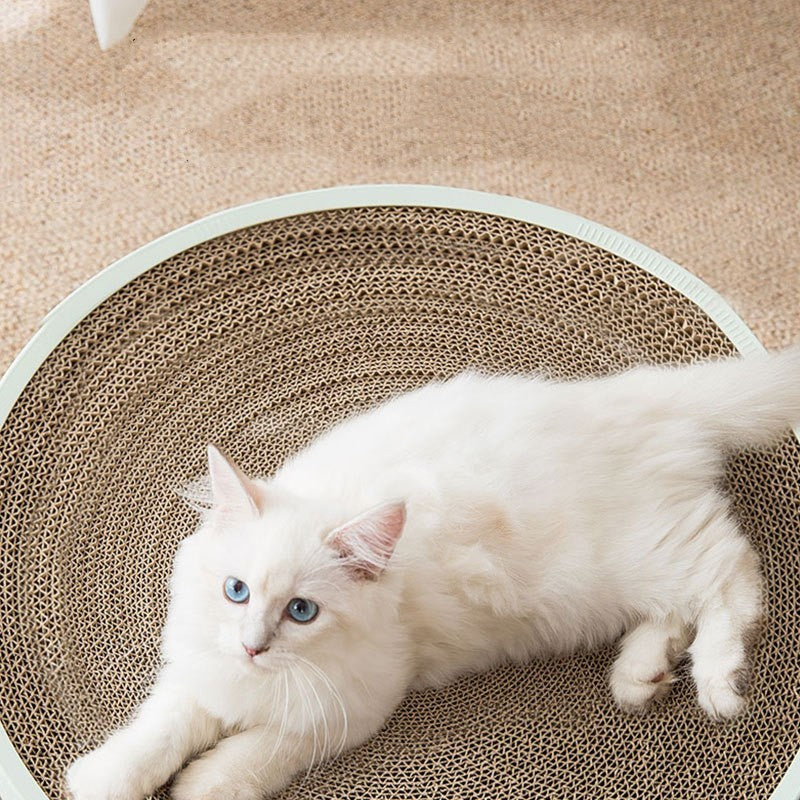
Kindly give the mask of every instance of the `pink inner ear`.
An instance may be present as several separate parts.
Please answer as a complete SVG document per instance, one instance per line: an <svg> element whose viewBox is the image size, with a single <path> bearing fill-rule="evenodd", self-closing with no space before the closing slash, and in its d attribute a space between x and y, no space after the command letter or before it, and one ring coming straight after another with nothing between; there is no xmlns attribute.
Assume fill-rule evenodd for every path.
<svg viewBox="0 0 800 800"><path fill-rule="evenodd" d="M395 502L370 510L330 533L329 541L347 562L347 566L359 577L369 579L376 579L387 566L404 527L406 515L405 504L401 502Z"/></svg>
<svg viewBox="0 0 800 800"><path fill-rule="evenodd" d="M255 485L241 470L237 465L213 445L209 444L207 448L209 472L211 483L214 509L219 512L233 514L244 514L252 516L257 516L261 509L257 490Z"/></svg>

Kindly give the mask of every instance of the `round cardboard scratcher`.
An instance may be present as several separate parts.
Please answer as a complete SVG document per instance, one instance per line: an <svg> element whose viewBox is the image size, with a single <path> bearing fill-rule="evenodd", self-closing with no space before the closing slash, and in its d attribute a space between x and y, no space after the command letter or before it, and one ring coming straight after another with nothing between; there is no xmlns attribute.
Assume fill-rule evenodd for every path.
<svg viewBox="0 0 800 800"><path fill-rule="evenodd" d="M172 556L197 519L174 491L204 471L204 443L218 442L253 474L268 474L332 423L398 393L472 367L491 373L544 373L555 378L605 374L642 362L686 362L733 354L734 343L699 305L650 271L576 235L491 213L386 203L376 207L352 207L293 214L224 233L178 251L113 292L68 332L30 377L0 430L0 720L23 765L48 798L65 797L61 775L72 759L98 743L141 702L155 673ZM770 798L800 746L798 583L800 579L800 445L789 435L778 448L740 455L730 463L727 482L741 523L764 561L767 619L756 657L749 711L733 724L714 724L699 710L685 669L668 699L640 717L616 710L606 682L613 649L472 676L444 690L411 694L374 741L292 783L282 798L462 798ZM6 786L16 785L6 757Z"/></svg>

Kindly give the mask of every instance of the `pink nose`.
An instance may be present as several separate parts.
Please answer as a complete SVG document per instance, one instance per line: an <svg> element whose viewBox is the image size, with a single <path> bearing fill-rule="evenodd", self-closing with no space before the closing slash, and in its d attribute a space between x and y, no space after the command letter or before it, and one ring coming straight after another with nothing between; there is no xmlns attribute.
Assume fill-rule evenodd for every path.
<svg viewBox="0 0 800 800"><path fill-rule="evenodd" d="M251 648L243 644L243 646L248 655L252 658L264 651L263 649Z"/></svg>

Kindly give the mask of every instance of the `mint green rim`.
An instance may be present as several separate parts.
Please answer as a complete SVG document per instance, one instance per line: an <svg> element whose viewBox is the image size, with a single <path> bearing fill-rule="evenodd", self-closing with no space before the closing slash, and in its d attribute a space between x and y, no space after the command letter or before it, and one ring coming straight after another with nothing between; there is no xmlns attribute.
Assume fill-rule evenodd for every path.
<svg viewBox="0 0 800 800"><path fill-rule="evenodd" d="M44 318L38 330L12 363L0 382L0 427L4 424L13 406L40 365L77 324L101 303L142 273L186 249L230 232L264 222L303 214L346 208L386 206L432 207L477 212L527 222L558 231L602 248L625 259L662 280L700 307L717 325L743 356L764 351L763 345L722 297L697 277L652 249L611 229L565 211L533 202L507 196L457 188L425 185L380 184L337 187L290 194L246 204L218 212L170 232L113 263L68 296ZM48 800L19 757L4 728L0 724L0 799L5 800ZM800 800L800 751L769 799L767 800Z"/></svg>

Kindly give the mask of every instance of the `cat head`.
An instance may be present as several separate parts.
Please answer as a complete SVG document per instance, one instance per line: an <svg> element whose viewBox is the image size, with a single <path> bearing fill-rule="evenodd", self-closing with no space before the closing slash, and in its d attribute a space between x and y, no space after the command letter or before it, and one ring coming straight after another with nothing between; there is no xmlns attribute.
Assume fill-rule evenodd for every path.
<svg viewBox="0 0 800 800"><path fill-rule="evenodd" d="M211 504L197 533L185 540L178 552L173 573L170 613L164 637L164 653L170 659L193 653L228 658L245 670L282 668L297 659L310 658L321 648L341 647L348 637L366 637L388 611L379 599L385 572L405 523L405 504L391 501L348 518L340 511L309 499L296 497L268 483L251 480L215 447L208 446Z"/></svg>

